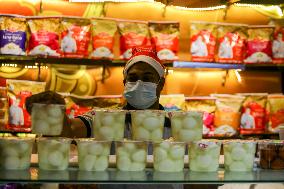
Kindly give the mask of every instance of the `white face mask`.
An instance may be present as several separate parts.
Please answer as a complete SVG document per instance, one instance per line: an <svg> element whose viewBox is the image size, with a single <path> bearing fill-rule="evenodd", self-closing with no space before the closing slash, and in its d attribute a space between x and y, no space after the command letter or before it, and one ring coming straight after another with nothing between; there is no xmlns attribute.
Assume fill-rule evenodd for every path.
<svg viewBox="0 0 284 189"><path fill-rule="evenodd" d="M153 105L156 102L157 98L156 93L157 85L156 83L148 82L144 82L140 80L136 81L138 82L127 82L125 86L124 95L124 96L129 104L135 108L138 109L146 109Z"/></svg>

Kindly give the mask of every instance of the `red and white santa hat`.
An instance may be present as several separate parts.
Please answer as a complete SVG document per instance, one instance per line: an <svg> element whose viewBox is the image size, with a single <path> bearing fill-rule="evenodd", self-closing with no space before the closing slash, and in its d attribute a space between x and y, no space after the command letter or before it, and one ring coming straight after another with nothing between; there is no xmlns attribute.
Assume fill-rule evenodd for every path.
<svg viewBox="0 0 284 189"><path fill-rule="evenodd" d="M132 55L131 57L126 64L123 71L124 77L125 78L127 74L128 69L136 63L140 62L144 62L147 63L153 67L158 73L160 77L164 77L165 73L165 67L161 62L161 61L157 56L156 49L151 46L141 46L137 47L134 47L132 50Z"/></svg>

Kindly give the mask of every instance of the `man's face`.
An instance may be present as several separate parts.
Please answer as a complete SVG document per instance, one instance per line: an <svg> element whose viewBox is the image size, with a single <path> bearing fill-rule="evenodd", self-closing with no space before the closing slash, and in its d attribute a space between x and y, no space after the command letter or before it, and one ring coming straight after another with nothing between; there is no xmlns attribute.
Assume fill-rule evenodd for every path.
<svg viewBox="0 0 284 189"><path fill-rule="evenodd" d="M132 66L128 70L126 78L124 80L124 84L127 82L135 82L139 80L143 81L144 82L150 82L158 84L156 93L158 98L160 95L161 90L163 89L164 83L164 78L160 78L160 77L157 71L150 65L146 63L142 62L137 62L139 63L136 63Z"/></svg>

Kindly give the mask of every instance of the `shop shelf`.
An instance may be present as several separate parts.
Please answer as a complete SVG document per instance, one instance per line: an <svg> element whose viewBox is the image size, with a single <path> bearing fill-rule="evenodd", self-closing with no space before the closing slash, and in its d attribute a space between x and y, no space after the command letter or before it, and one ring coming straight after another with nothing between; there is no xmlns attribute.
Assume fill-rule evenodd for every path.
<svg viewBox="0 0 284 189"><path fill-rule="evenodd" d="M66 65L64 64L75 65L79 65L100 66L124 66L126 62L125 60L119 60L99 59L77 58L65 58L49 57L27 56L4 55L0 55L0 63L4 66L10 64L28 65L51 64L59 64ZM253 71L282 71L284 68L284 64L259 63L251 64L238 64L226 63L204 62L177 61L172 62L168 61L163 63L168 67L179 68L189 68L212 69L222 69L226 70L231 69L235 69Z"/></svg>
<svg viewBox="0 0 284 189"><path fill-rule="evenodd" d="M120 183L137 184L157 183L166 184L213 184L236 183L284 183L284 170L270 170L256 169L251 172L228 172L221 168L216 172L195 172L185 169L181 172L171 173L159 172L155 171L151 168L147 168L145 171L135 172L119 171L114 168L110 168L105 171L98 172L92 171L79 171L77 167L71 167L64 171L50 171L42 170L34 166L27 170L8 170L0 169L0 183L68 183L72 184L77 183L88 184L92 183L103 184L103 183L110 184L122 184Z"/></svg>

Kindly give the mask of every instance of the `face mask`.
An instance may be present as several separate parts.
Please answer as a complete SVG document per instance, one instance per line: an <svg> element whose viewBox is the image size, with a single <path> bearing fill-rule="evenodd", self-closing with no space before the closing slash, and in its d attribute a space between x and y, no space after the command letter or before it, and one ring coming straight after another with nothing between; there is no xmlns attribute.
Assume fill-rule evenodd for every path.
<svg viewBox="0 0 284 189"><path fill-rule="evenodd" d="M146 109L153 105L156 101L157 100L156 91L157 85L156 83L148 82L144 82L140 80L136 81L138 82L127 82L125 86L124 95L124 96L129 104L137 109Z"/></svg>

